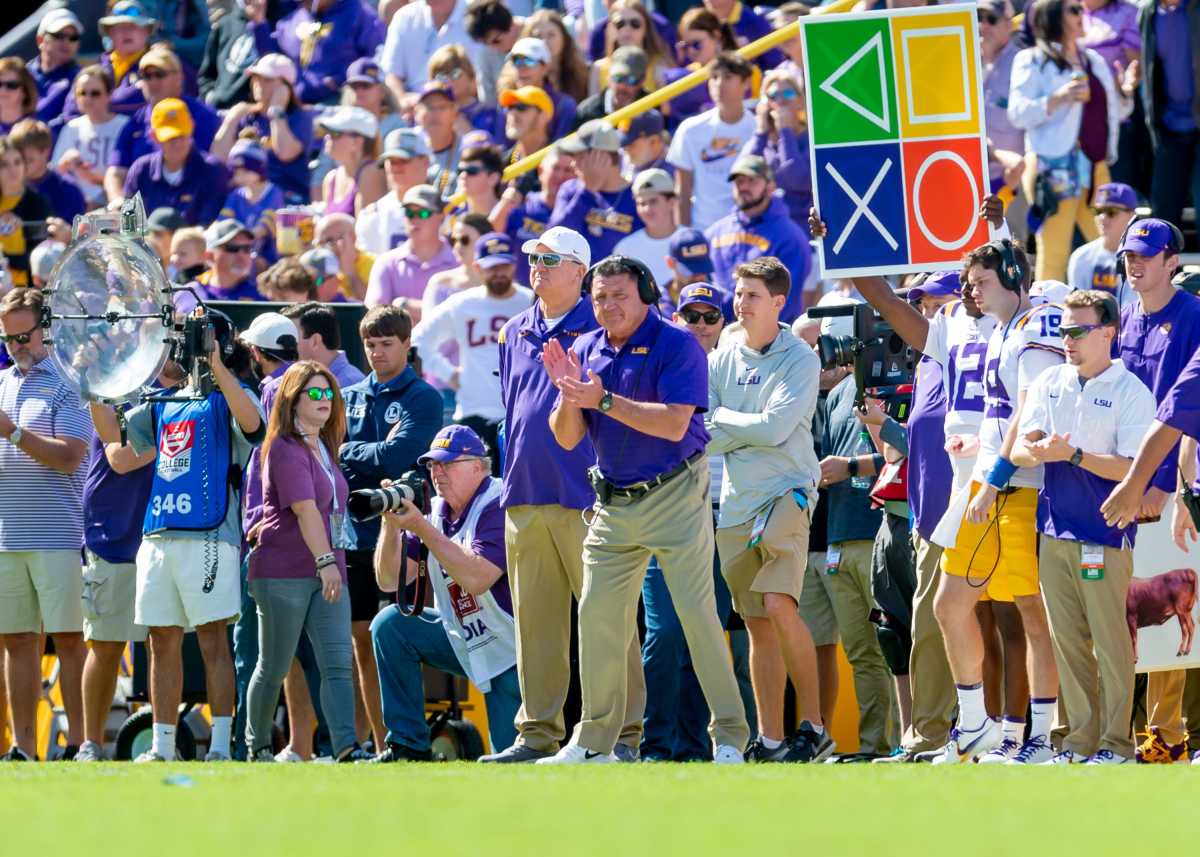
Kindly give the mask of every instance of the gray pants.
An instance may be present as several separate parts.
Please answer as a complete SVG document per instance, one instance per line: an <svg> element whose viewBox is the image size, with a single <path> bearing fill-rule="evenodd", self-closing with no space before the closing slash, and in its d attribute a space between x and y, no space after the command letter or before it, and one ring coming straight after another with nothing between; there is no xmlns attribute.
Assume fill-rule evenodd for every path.
<svg viewBox="0 0 1200 857"><path fill-rule="evenodd" d="M356 742L349 596L344 587L337 602L331 604L322 597L320 581L316 576L302 579L257 579L249 582L248 589L257 604L259 631L259 656L247 693L246 743L250 753L271 745L272 717L277 706L281 687L294 658L302 631L308 634L321 676L321 705L328 721L335 757Z"/></svg>

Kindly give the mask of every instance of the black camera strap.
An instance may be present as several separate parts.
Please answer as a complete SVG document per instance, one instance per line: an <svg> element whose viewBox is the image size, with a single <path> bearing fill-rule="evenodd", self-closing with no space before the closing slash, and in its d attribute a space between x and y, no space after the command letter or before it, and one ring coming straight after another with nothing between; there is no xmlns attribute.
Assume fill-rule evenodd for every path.
<svg viewBox="0 0 1200 857"><path fill-rule="evenodd" d="M1178 467L1180 480L1180 497L1185 507L1188 511L1194 527L1200 530L1200 497L1193 490L1191 485L1185 477L1181 467Z"/></svg>
<svg viewBox="0 0 1200 857"><path fill-rule="evenodd" d="M417 541L417 573L412 585L413 591L411 601L407 599L407 586L399 585L396 591L396 603L401 614L407 617L417 616L422 612L427 597L429 577L428 570L429 549L424 542ZM428 482L423 484L420 508L422 514L429 514L431 507L431 499ZM407 540L410 535L406 532L402 536L401 557L406 560L407 556ZM407 564L402 562L402 568Z"/></svg>

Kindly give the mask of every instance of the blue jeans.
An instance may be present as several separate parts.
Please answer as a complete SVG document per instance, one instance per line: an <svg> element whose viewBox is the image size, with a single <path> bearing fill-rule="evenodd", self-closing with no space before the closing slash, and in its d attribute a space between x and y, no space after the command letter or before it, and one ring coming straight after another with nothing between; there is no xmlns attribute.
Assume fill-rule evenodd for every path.
<svg viewBox="0 0 1200 857"><path fill-rule="evenodd" d="M405 617L395 604L382 609L371 623L371 632L379 676L384 721L387 728L386 742L421 751L431 749L430 734L424 717L425 701L422 672L423 664L454 675L465 676L436 610L426 608L419 617ZM484 695L488 718L489 739L492 750L510 747L516 740L515 718L521 702L516 666L491 679L491 690Z"/></svg>
<svg viewBox="0 0 1200 857"><path fill-rule="evenodd" d="M710 718L710 711L693 669L682 627L673 606L666 581L656 558L651 558L643 584L643 596L646 630L642 650L647 696L641 754L643 758L665 761L712 760L712 749L707 730ZM714 553L714 581L718 616L724 626L731 609L731 596L719 569L719 561Z"/></svg>

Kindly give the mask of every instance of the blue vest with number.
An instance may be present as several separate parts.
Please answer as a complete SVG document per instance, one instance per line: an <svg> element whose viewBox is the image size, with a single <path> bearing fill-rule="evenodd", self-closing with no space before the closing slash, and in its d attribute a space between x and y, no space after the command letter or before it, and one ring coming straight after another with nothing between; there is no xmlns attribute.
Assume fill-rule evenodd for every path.
<svg viewBox="0 0 1200 857"><path fill-rule="evenodd" d="M148 535L165 530L188 530L205 531L217 528L225 518L228 503L232 444L229 407L220 391L215 391L203 400L154 403L152 411L157 440L157 452L153 482L144 520L143 532Z"/></svg>

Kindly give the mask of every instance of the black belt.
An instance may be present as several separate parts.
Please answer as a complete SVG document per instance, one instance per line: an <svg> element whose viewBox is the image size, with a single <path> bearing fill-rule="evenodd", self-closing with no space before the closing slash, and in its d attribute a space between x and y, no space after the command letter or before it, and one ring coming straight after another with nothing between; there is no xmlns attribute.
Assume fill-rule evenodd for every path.
<svg viewBox="0 0 1200 857"><path fill-rule="evenodd" d="M648 495L654 490L688 469L691 465L703 456L705 452L699 451L671 470L663 473L650 480L623 487L613 485L611 489L612 495L636 499L640 499Z"/></svg>

